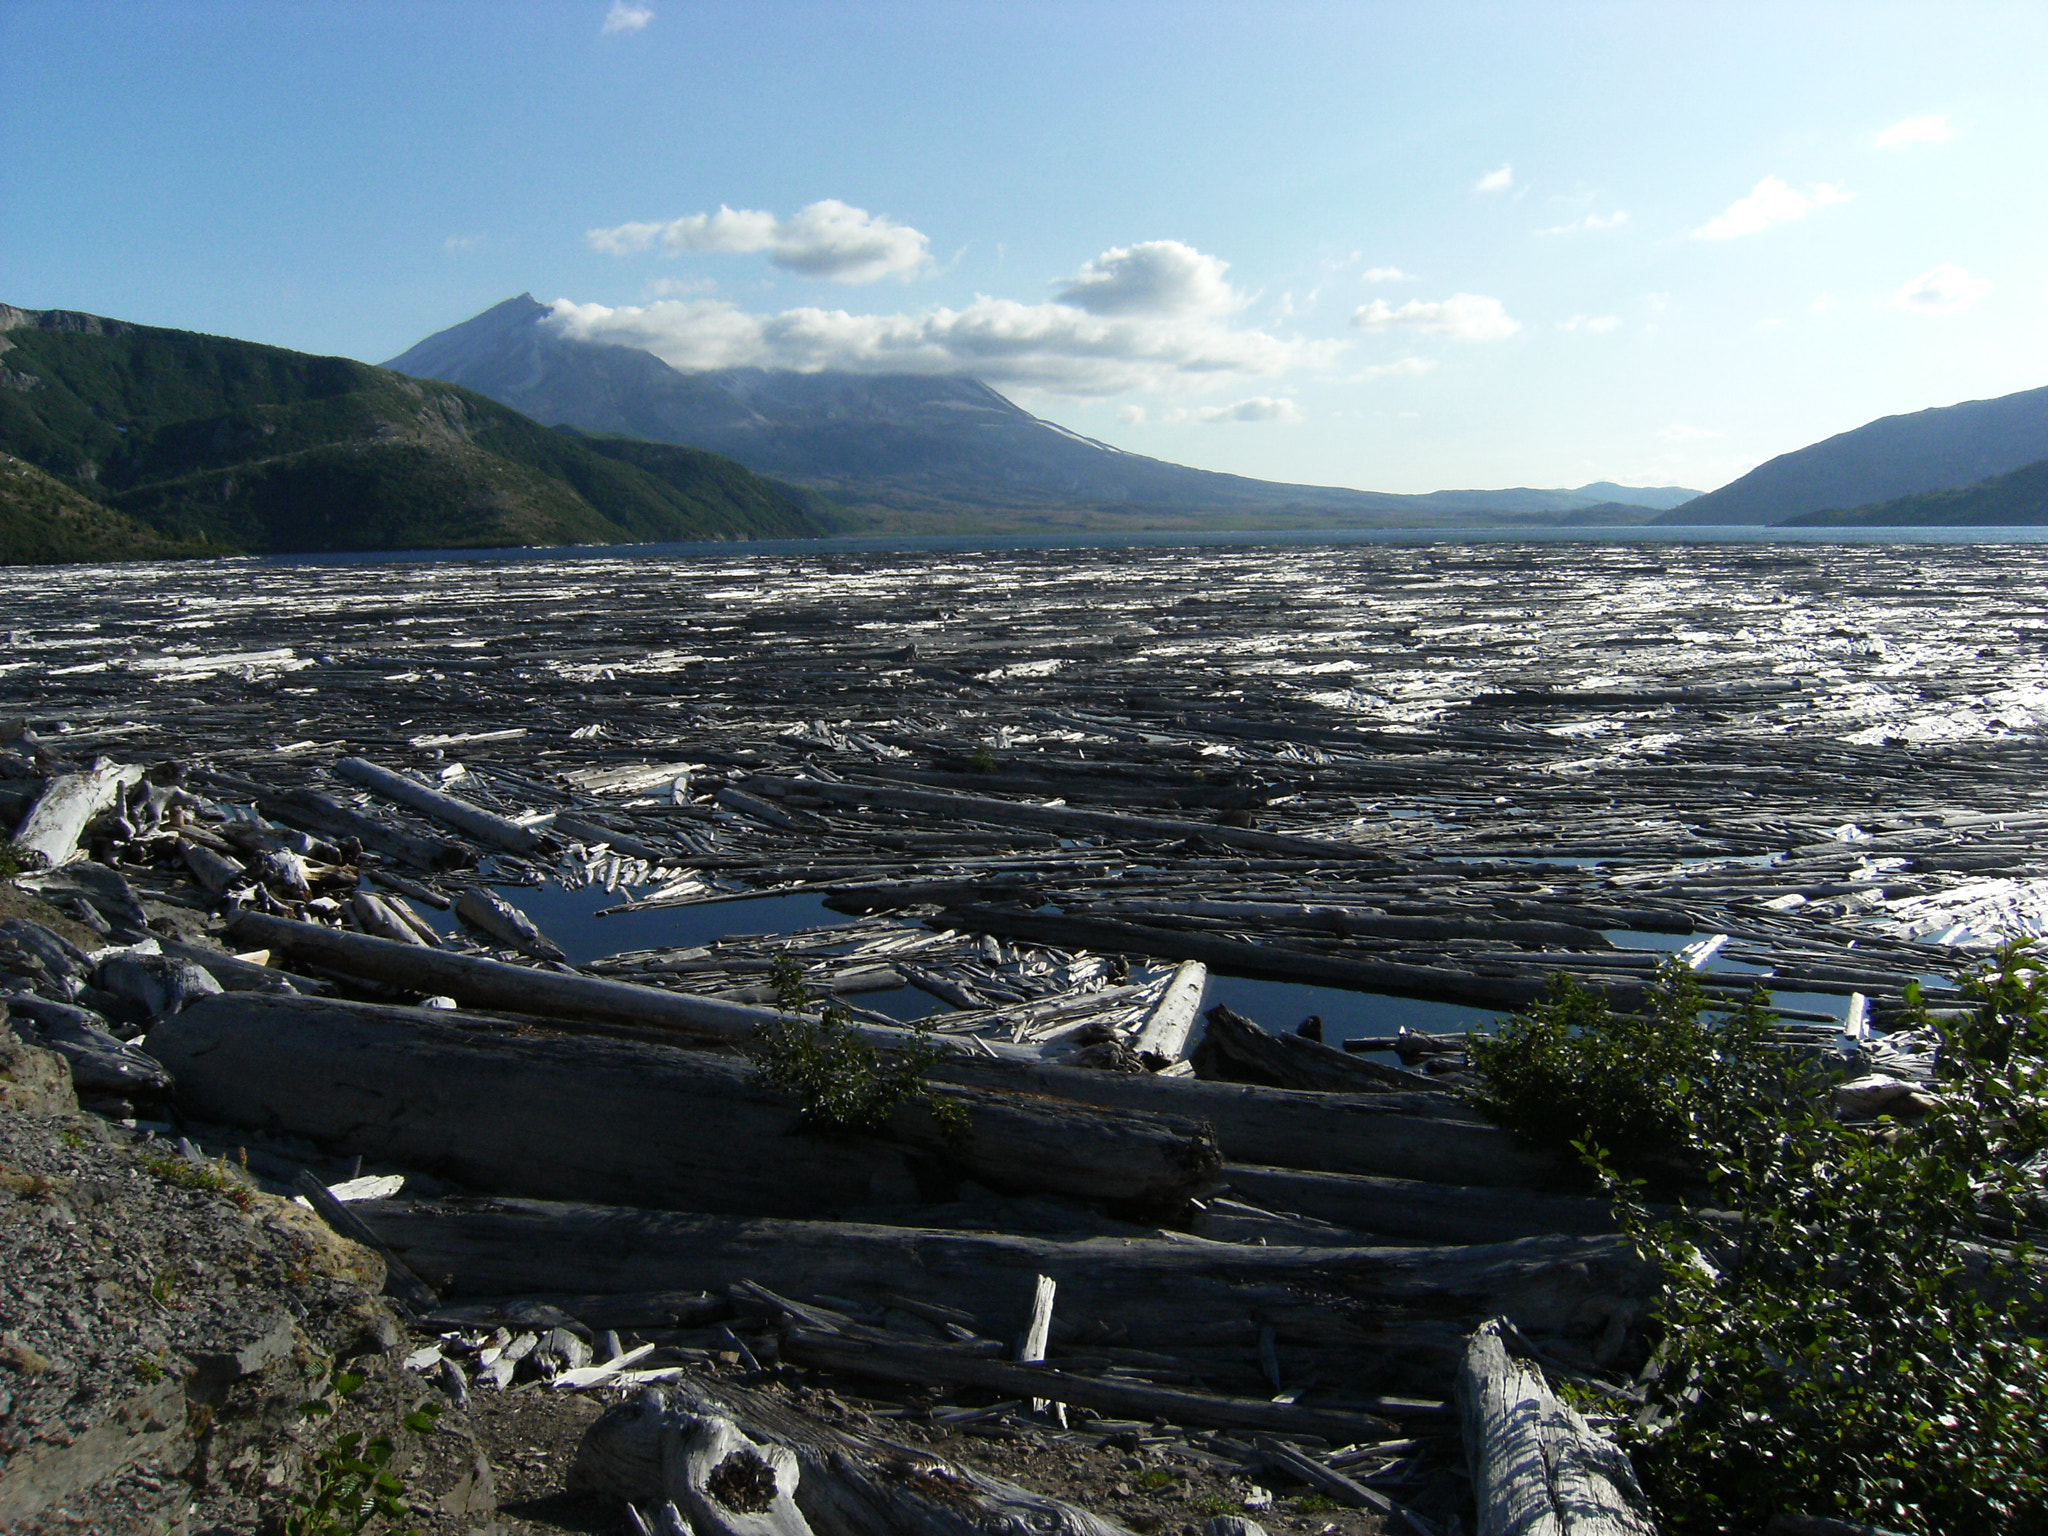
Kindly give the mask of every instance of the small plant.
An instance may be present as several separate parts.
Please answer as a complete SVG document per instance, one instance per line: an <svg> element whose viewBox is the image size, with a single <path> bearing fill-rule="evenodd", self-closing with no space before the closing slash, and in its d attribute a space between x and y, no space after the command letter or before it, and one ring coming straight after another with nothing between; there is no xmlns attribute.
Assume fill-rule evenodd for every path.
<svg viewBox="0 0 2048 1536"><path fill-rule="evenodd" d="M165 1365L159 1356L143 1351L137 1351L130 1357L130 1370L138 1380L148 1384L154 1384L162 1380L166 1374Z"/></svg>
<svg viewBox="0 0 2048 1536"><path fill-rule="evenodd" d="M910 1024L913 1040L901 1051L886 1055L862 1035L836 1001L826 1003L814 1017L804 1013L812 1002L799 960L785 952L775 959L770 975L780 1017L758 1031L755 1063L759 1081L801 1094L800 1116L815 1129L837 1134L858 1134L879 1131L901 1105L924 1103L950 1139L964 1135L969 1120L959 1101L935 1092L925 1077L945 1053L928 1023Z"/></svg>
<svg viewBox="0 0 2048 1536"><path fill-rule="evenodd" d="M75 1150L83 1150L91 1145L91 1138L84 1132L74 1127L65 1127L58 1132L59 1139Z"/></svg>
<svg viewBox="0 0 2048 1536"><path fill-rule="evenodd" d="M369 1436L358 1431L341 1435L310 1459L307 1485L289 1497L283 1525L285 1536L357 1536L379 1519L396 1524L408 1516L405 1485L388 1469L398 1447L390 1431ZM309 1421L332 1418L341 1404L364 1385L364 1376L336 1368L327 1377L318 1396L300 1405L300 1415ZM428 1401L401 1418L400 1428L418 1435L429 1431L442 1410L439 1402ZM417 1536L409 1527L402 1536Z"/></svg>
<svg viewBox="0 0 2048 1536"><path fill-rule="evenodd" d="M153 1302L160 1306L167 1306L176 1294L178 1282L177 1275L171 1269L158 1272L152 1277L149 1287L149 1294Z"/></svg>
<svg viewBox="0 0 2048 1536"><path fill-rule="evenodd" d="M993 774L999 770L999 762L987 744L978 744L970 758L971 771L981 774Z"/></svg>
<svg viewBox="0 0 2048 1536"><path fill-rule="evenodd" d="M18 846L12 841L0 842L0 883L11 882L25 870L26 865Z"/></svg>
<svg viewBox="0 0 2048 1536"><path fill-rule="evenodd" d="M254 1205L254 1189L235 1173L224 1158L214 1163L197 1162L182 1156L144 1152L138 1155L139 1164L163 1182L179 1188L221 1194L245 1212Z"/></svg>

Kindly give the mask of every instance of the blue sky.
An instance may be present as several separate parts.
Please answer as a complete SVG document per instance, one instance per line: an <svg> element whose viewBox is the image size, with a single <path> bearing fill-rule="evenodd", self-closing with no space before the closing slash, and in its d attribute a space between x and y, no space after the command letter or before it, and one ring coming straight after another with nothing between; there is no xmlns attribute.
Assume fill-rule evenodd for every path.
<svg viewBox="0 0 2048 1536"><path fill-rule="evenodd" d="M647 344L675 362L955 371L982 377L1051 420L1146 454L1268 478L1400 490L1615 480L1714 487L1771 456L1881 415L2048 385L2047 6L1940 5L947 3L612 0L114 4L0 0L0 301L88 311L378 361L510 295L531 290L575 333Z"/></svg>

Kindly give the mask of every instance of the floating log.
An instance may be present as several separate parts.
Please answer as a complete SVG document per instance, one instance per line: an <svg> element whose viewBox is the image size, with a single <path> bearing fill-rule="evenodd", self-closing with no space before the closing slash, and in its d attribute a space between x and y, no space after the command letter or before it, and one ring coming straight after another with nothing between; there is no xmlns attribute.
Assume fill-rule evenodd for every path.
<svg viewBox="0 0 2048 1536"><path fill-rule="evenodd" d="M1351 959L1290 945L1222 937L1213 933L1093 918L1018 911L986 904L948 906L942 918L950 926L1042 943L1073 946L1172 960L1199 959L1216 971L1495 1008L1521 1008L1543 994L1544 979L1495 976L1443 966ZM1635 983L1607 984L1602 988L1623 1007L1642 993Z"/></svg>
<svg viewBox="0 0 2048 1536"><path fill-rule="evenodd" d="M1367 1093L1445 1091L1424 1076L1364 1060L1299 1034L1275 1035L1221 1003L1207 1012L1208 1028L1193 1060L1198 1077L1213 1079L1260 1082L1279 1087L1337 1093Z"/></svg>
<svg viewBox="0 0 2048 1536"><path fill-rule="evenodd" d="M360 1202L352 1209L445 1296L477 1298L577 1292L722 1291L752 1279L784 1295L868 1297L894 1291L991 1319L1024 1316L1041 1273L1058 1282L1062 1320L1053 1331L1095 1324L1121 1330L1131 1346L1173 1351L1195 1338L1254 1349L1261 1325L1271 1326L1282 1343L1373 1348L1394 1340L1440 1352L1441 1390L1447 1392L1469 1327L1509 1310L1532 1332L1589 1341L1641 1310L1656 1275L1617 1238L1548 1237L1501 1244L1443 1247L1285 1248L1118 1238L1062 1240L1001 1234L719 1216L499 1198L466 1200Z"/></svg>
<svg viewBox="0 0 2048 1536"><path fill-rule="evenodd" d="M479 1190L707 1211L801 1216L917 1197L919 1172L939 1190L962 1174L1007 1192L1059 1194L1166 1213L1216 1185L1221 1160L1210 1134L1191 1120L1098 1111L1047 1099L969 1089L951 1093L969 1117L964 1131L952 1135L921 1105L904 1106L874 1137L803 1134L793 1094L761 1085L744 1058L624 1040L550 1036L415 1010L259 993L236 993L204 999L154 1027L148 1048L180 1081L180 1105L200 1119L305 1137L335 1150L443 1173Z"/></svg>
<svg viewBox="0 0 2048 1536"><path fill-rule="evenodd" d="M430 788L393 771L355 756L338 760L333 771L338 776L492 846L525 856L540 852L545 839L533 830L458 798Z"/></svg>
<svg viewBox="0 0 2048 1536"><path fill-rule="evenodd" d="M1512 1347L1516 1331L1503 1318L1484 1322L1471 1336L1458 1377L1457 1390L1480 1536L1656 1536L1657 1528L1624 1451L1592 1430L1580 1415L1554 1397L1540 1369Z"/></svg>
<svg viewBox="0 0 2048 1536"><path fill-rule="evenodd" d="M751 782L766 793L807 795L832 804L902 809L993 825L1037 828L1072 835L1099 836L1133 842L1192 838L1214 844L1332 860L1388 862L1383 850L1319 838L1228 827L1213 823L1035 804L987 797L904 789L871 784L828 783L821 780L758 777Z"/></svg>
<svg viewBox="0 0 2048 1536"><path fill-rule="evenodd" d="M495 893L485 889L472 887L462 891L454 900L453 909L458 918L486 936L535 957L556 960L563 958L563 951L543 934L527 915Z"/></svg>

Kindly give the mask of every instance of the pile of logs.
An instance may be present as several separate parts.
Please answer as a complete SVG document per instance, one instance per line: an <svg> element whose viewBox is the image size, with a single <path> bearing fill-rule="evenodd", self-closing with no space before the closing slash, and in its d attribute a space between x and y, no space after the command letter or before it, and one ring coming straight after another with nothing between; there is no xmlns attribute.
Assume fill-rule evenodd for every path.
<svg viewBox="0 0 2048 1536"><path fill-rule="evenodd" d="M1172 1432L1175 1445L1423 1528L1459 1410L1487 1529L1532 1528L1518 1469L1560 1467L1623 1509L1633 1493L1598 1433L1547 1398L1544 1372L1625 1386L1651 1286L1598 1200L1465 1107L1463 1039L1564 972L1627 1007L1674 957L1722 1002L1770 987L1789 1042L1864 1064L1845 1114L1925 1091L1926 1042L1890 1034L1912 989L1951 1009L1968 951L2048 922L2048 816L2032 698L1981 636L2030 633L2043 582L2030 551L1801 552L1574 550L1568 574L1528 551L1460 549L1005 555L965 564L878 555L801 557L762 581L742 556L648 568L609 559L463 567L284 567L25 580L8 579L13 644L0 664L0 813L40 915L0 921L0 975L14 1030L65 1052L91 1103L203 1155L236 1150L275 1189L304 1187L394 1258L415 1311L451 1340L432 1363L491 1388L525 1359L670 1393L609 1418L590 1471L644 1511L711 1528L720 1468L745 1467L773 1529L923 1529L936 1486L990 1530L1035 1504L871 1437L823 1435L764 1389L794 1371L941 1392L957 1411L1053 1434ZM964 1132L911 1103L859 1134L822 1135L752 1059L793 1012L891 1055L936 1040L932 1088L966 1109ZM1207 996L1214 975L1324 988L1321 1026L1251 1005ZM727 1353L760 1370L755 1393L690 1373ZM1458 1009L1440 1034L1401 1029L1409 1002ZM578 1365L557 1329L622 1345ZM1048 1507L1036 1529L1100 1530L1096 1517Z"/></svg>

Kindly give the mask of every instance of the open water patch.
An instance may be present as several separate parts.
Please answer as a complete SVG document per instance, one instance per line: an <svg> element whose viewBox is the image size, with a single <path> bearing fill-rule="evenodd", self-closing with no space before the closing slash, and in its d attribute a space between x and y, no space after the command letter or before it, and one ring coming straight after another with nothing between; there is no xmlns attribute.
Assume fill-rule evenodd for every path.
<svg viewBox="0 0 2048 1536"><path fill-rule="evenodd" d="M696 947L739 936L792 934L810 928L843 926L847 918L826 908L822 894L776 893L597 914L603 909L620 907L621 895L595 884L571 890L551 882L536 886L510 885L490 887L507 902L527 915L573 965L582 965L628 950ZM452 913L426 909L420 913L439 933L450 934L462 926Z"/></svg>

